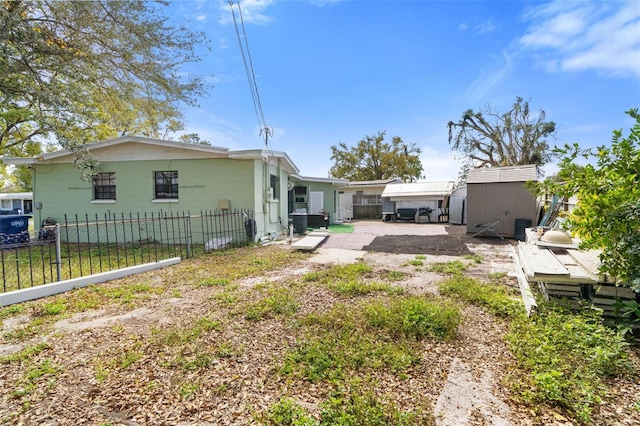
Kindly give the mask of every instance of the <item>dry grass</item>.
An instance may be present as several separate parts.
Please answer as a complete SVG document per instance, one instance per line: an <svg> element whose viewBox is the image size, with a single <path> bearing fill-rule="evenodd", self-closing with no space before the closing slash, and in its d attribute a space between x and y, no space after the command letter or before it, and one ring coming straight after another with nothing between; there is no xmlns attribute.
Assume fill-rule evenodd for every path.
<svg viewBox="0 0 640 426"><path fill-rule="evenodd" d="M498 381L515 363L503 341L507 325L479 308L436 295L435 286L411 287L410 283L435 281L437 273L417 269L400 259L395 267L371 264L341 267L308 263L310 255L272 246L240 249L185 261L174 267L135 276L0 310L2 325L0 380L0 422L11 424L171 425L186 424L317 424L321 418L325 424L435 424L433 409L454 357L472 366L475 376L491 370ZM504 401L510 401L513 424L552 424L563 416L561 412L532 413L529 407L519 406L503 387L492 390ZM602 409L601 425L626 416L638 420L638 414L621 405L622 413ZM638 388L621 379L618 388L637 393ZM481 417L471 424L485 424Z"/></svg>

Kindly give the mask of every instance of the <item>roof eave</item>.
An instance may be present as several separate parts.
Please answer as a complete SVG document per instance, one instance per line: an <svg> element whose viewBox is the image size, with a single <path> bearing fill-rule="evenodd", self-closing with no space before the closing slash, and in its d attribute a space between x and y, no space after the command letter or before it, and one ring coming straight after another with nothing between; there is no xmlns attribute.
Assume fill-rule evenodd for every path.
<svg viewBox="0 0 640 426"><path fill-rule="evenodd" d="M228 158L233 159L250 159L255 160L257 159L266 160L270 157L274 157L284 161L284 167L287 172L294 174L299 173L299 170L295 164L285 152L260 149L255 149L251 150L247 150L229 151Z"/></svg>
<svg viewBox="0 0 640 426"><path fill-rule="evenodd" d="M1 159L2 163L6 164L17 165L30 165L34 164L38 162L38 158L32 157L2 157Z"/></svg>
<svg viewBox="0 0 640 426"><path fill-rule="evenodd" d="M296 180L303 181L323 183L330 183L336 185L346 185L350 182L346 179L326 178L316 177L302 176L296 173L291 175L292 178Z"/></svg>

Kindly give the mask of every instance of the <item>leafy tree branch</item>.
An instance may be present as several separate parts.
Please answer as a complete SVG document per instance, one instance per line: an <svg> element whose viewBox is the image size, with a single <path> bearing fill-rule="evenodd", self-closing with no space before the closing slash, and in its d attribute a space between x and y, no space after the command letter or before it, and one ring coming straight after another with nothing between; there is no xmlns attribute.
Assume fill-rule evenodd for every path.
<svg viewBox="0 0 640 426"><path fill-rule="evenodd" d="M414 181L422 177L423 168L420 159L421 150L413 143L407 144L399 136L394 136L390 143L385 141L386 132L379 132L374 136L366 136L358 142L356 146L350 148L343 142L336 146L331 146L332 153L331 158L334 162L330 170L330 175L335 178L343 178L351 180L360 181L399 178L406 182Z"/></svg>
<svg viewBox="0 0 640 426"><path fill-rule="evenodd" d="M549 146L545 138L555 136L555 123L551 121L546 121L546 113L542 110L536 113L530 110L529 102L518 96L510 110L504 113L499 113L489 106L479 111L467 110L457 122L452 121L448 122L449 134L449 142L453 149L466 158L466 168L493 167L532 164L543 165L550 160Z"/></svg>
<svg viewBox="0 0 640 426"><path fill-rule="evenodd" d="M626 137L621 130L614 130L610 146L603 145L594 149L581 149L578 144L568 145L554 150L554 154L561 158L559 165L560 169L554 180L549 179L534 186L539 193L548 192L565 196L577 195L579 199L578 206L567 219L573 233L580 237L584 248L602 249L601 262L601 272L617 278L619 283L640 292L640 115L637 109L631 109L626 113L636 121ZM583 166L577 165L576 160L581 157L594 163Z"/></svg>
<svg viewBox="0 0 640 426"><path fill-rule="evenodd" d="M205 36L181 26L170 25L168 17L162 15L166 2L92 0L84 1L17 0L0 2L0 94L0 154L8 154L11 147L21 148L31 141L54 140L65 148L72 149L91 141L130 134L160 137L184 127L180 106L184 104L195 105L198 98L205 94L205 85L202 76L180 74L182 65L197 61L196 46L206 44Z"/></svg>

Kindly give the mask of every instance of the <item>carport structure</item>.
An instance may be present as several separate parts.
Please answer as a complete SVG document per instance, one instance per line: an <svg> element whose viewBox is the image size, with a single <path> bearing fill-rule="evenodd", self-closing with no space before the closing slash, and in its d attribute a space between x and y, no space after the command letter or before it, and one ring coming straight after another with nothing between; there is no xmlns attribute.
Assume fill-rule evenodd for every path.
<svg viewBox="0 0 640 426"><path fill-rule="evenodd" d="M434 181L428 182L401 183L386 186L382 194L383 202L387 200L395 204L395 212L399 209L425 209L430 210L429 217L430 222L440 221L443 219L449 220L446 216L448 205L448 197L454 187L454 181Z"/></svg>

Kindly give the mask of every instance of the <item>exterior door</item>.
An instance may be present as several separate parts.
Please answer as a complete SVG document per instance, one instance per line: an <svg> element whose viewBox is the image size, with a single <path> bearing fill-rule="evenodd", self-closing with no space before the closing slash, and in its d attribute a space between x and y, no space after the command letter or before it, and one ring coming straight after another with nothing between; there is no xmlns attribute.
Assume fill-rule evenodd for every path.
<svg viewBox="0 0 640 426"><path fill-rule="evenodd" d="M324 198L324 193L321 191L311 191L309 198L309 214L319 214L323 212L324 208L323 200Z"/></svg>

